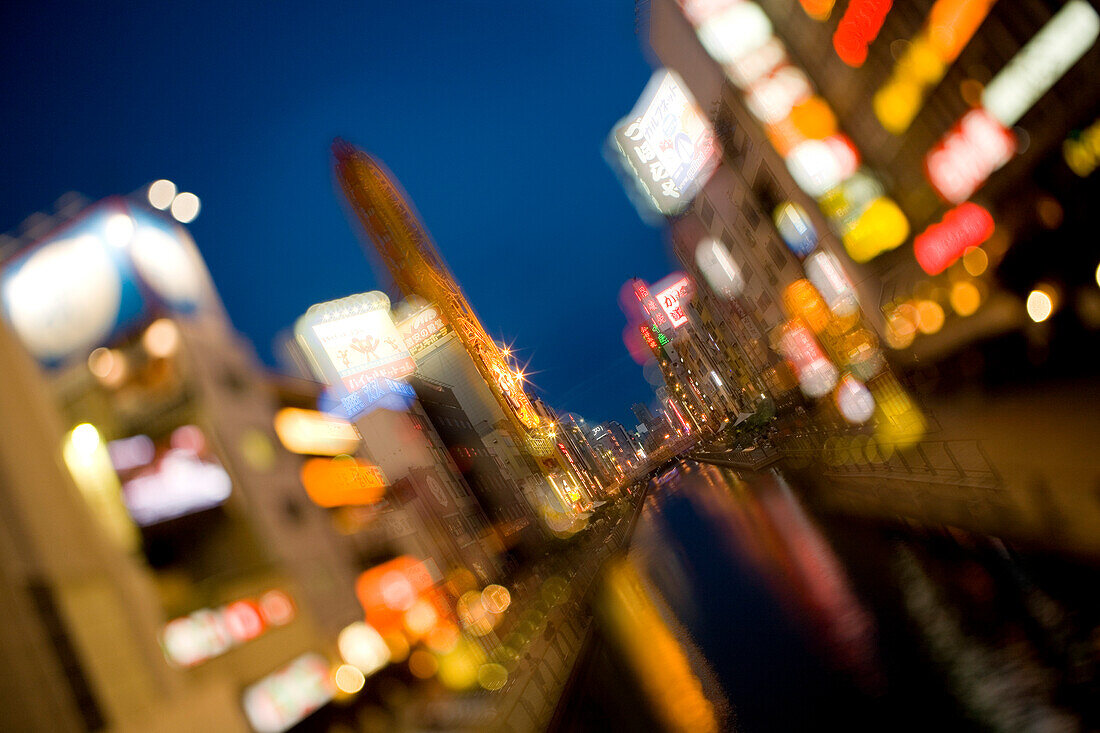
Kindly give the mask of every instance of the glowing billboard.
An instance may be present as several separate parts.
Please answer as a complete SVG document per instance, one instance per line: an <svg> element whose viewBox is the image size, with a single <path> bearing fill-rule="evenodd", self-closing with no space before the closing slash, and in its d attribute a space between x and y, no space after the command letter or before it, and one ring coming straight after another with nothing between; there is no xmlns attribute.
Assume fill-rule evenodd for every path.
<svg viewBox="0 0 1100 733"><path fill-rule="evenodd" d="M985 87L982 94L982 106L1005 127L1012 127L1054 85L1093 44L1100 33L1100 16L1092 6L1083 0L1071 0L1058 11Z"/></svg>
<svg viewBox="0 0 1100 733"><path fill-rule="evenodd" d="M292 452L301 454L334 456L354 452L362 438L355 426L346 421L318 411L287 407L280 410L275 416L274 427L277 435L286 449Z"/></svg>
<svg viewBox="0 0 1100 733"><path fill-rule="evenodd" d="M343 396L352 395L378 377L399 378L411 374L415 369L415 364L391 318L389 298L381 292L372 291L312 306L295 324L295 333L305 352L309 355L316 375L336 388Z"/></svg>
<svg viewBox="0 0 1100 733"><path fill-rule="evenodd" d="M311 500L316 504L323 507L366 505L377 502L385 493L386 477L379 467L362 463L350 456L340 456L332 459L312 458L304 463L300 472L300 478Z"/></svg>
<svg viewBox="0 0 1100 733"><path fill-rule="evenodd" d="M230 477L214 456L201 429L194 425L177 427L167 438L155 442L147 436L139 435L109 442L107 447L112 463L121 481L123 501L134 522L140 526L148 526L215 507L225 502L230 496L232 485Z"/></svg>
<svg viewBox="0 0 1100 733"><path fill-rule="evenodd" d="M428 305L398 323L397 328L406 346L413 357L435 344L451 333L453 329L445 321L439 309L433 305Z"/></svg>
<svg viewBox="0 0 1100 733"><path fill-rule="evenodd" d="M708 122L698 109L682 81L674 72L662 68L654 74L632 112L615 127L612 136L614 148L650 207L660 214L673 215L682 212L691 202L717 166L718 156L715 138Z"/></svg>
<svg viewBox="0 0 1100 733"><path fill-rule="evenodd" d="M0 277L0 305L11 326L33 357L46 366L56 366L71 359L85 358L90 351L144 317L151 301L179 313L190 313L197 307L203 295L205 279L201 260L186 230L160 216L137 208L115 197L93 205L9 261Z"/></svg>
<svg viewBox="0 0 1100 733"><path fill-rule="evenodd" d="M993 217L983 208L971 202L966 202L946 213L941 222L932 225L914 239L914 252L919 265L927 274L936 275L943 271L963 254L969 248L979 246L991 237L995 228Z"/></svg>
<svg viewBox="0 0 1100 733"><path fill-rule="evenodd" d="M242 700L244 711L249 723L257 733L281 733L289 729L336 696L329 663L318 653L306 653L287 665L245 689Z"/></svg>
<svg viewBox="0 0 1100 733"><path fill-rule="evenodd" d="M691 296L691 282L687 276L682 276L666 287L658 291L655 297L658 303L668 318L673 328L678 328L688 322L689 319L685 312L685 307Z"/></svg>
<svg viewBox="0 0 1100 733"><path fill-rule="evenodd" d="M271 590L256 598L241 599L215 609L202 609L168 622L161 633L161 644L166 658L171 664L181 667L193 667L260 636L272 628L286 625L294 619L296 613L294 603L286 593L280 590Z"/></svg>
<svg viewBox="0 0 1100 733"><path fill-rule="evenodd" d="M833 44L839 58L846 64L853 67L860 67L866 60L869 46L879 34L886 17L892 6L892 0L851 0L843 15L833 36Z"/></svg>

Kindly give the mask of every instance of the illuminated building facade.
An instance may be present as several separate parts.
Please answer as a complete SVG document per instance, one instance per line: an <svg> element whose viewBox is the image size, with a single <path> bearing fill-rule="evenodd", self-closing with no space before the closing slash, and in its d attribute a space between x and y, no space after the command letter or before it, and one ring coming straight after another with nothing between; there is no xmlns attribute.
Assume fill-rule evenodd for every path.
<svg viewBox="0 0 1100 733"><path fill-rule="evenodd" d="M602 488L608 487L615 482L616 478L613 468L605 458L601 450L589 440L589 428L584 418L568 413L559 418L559 423L573 450L573 454Z"/></svg>
<svg viewBox="0 0 1100 733"><path fill-rule="evenodd" d="M81 209L16 247L0 271L4 318L0 326L0 364L6 380L0 392L0 421L6 437L0 450L0 497L6 542L0 552L7 619L3 631L3 718L12 728L53 730L178 730L190 727L245 731L256 718L256 694L241 693L287 667L320 694L303 707L284 700L287 726L334 695L328 659L338 629L362 616L352 591L353 569L322 510L311 503L297 480L296 459L279 445L271 430L276 402L249 348L230 326L198 251L185 230L135 200L115 198Z"/></svg>
<svg viewBox="0 0 1100 733"><path fill-rule="evenodd" d="M738 261L781 288L801 276L796 265L807 253L783 236L776 209L789 202L799 206L818 235L817 248L835 256L850 280L870 329L902 360L938 358L974 340L992 337L1026 323L1022 299L1040 278L1083 283L1096 264L1071 253L1056 263L1037 249L1093 226L1080 213L1095 187L1074 185L1075 142L1096 118L1100 93L1092 79L1100 59L1100 14L1086 2L938 0L912 6L868 1L876 33L856 33L842 8L816 16L787 0L762 0L758 3L705 3L691 0L655 0L650 5L649 42L664 65L678 73L713 126L725 161L694 201L692 215L675 221L677 247L694 247L700 234L721 240ZM754 309L760 295L742 296L748 312Z"/></svg>

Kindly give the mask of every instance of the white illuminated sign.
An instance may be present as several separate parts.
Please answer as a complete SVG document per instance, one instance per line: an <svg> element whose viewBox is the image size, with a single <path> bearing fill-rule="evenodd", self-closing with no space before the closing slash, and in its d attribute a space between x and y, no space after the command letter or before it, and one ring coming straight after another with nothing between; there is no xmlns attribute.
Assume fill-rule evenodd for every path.
<svg viewBox="0 0 1100 733"><path fill-rule="evenodd" d="M121 301L122 277L117 264L101 238L92 234L81 234L75 237L52 241L31 254L17 269L10 271L3 281L3 304L9 320L31 354L45 361L60 360L82 350L86 353L106 339L115 325Z"/></svg>
<svg viewBox="0 0 1100 733"><path fill-rule="evenodd" d="M108 444L108 452L122 484L123 501L134 522L141 526L148 526L217 506L229 498L232 486L230 477L205 446L205 438L197 426L183 426L173 431L169 445L155 446L147 436L142 435L113 441Z"/></svg>
<svg viewBox="0 0 1100 733"><path fill-rule="evenodd" d="M1092 45L1100 34L1100 16L1085 0L1071 0L1021 49L984 89L982 96L982 105L1005 127L1012 127L1069 69Z"/></svg>
<svg viewBox="0 0 1100 733"><path fill-rule="evenodd" d="M415 364L390 315L389 300L384 293L373 291L312 306L294 327L300 343L310 357L319 378L326 380L340 391L341 398L363 388L377 377L399 378L411 374L415 369Z"/></svg>
<svg viewBox="0 0 1100 733"><path fill-rule="evenodd" d="M717 148L713 132L679 78L673 72L662 69L655 73L631 114L616 127L614 135L615 144L638 184L645 190L650 205L663 215L677 214L687 207L717 166Z"/></svg>
<svg viewBox="0 0 1100 733"><path fill-rule="evenodd" d="M275 415L274 424L276 434L288 451L301 454L334 456L342 454L349 454L355 451L361 439L360 434L353 424L318 411L295 408L283 408Z"/></svg>
<svg viewBox="0 0 1100 733"><path fill-rule="evenodd" d="M328 661L318 653L307 653L246 689L243 695L242 704L249 723L257 733L282 733L331 700L335 694L335 687L331 677Z"/></svg>

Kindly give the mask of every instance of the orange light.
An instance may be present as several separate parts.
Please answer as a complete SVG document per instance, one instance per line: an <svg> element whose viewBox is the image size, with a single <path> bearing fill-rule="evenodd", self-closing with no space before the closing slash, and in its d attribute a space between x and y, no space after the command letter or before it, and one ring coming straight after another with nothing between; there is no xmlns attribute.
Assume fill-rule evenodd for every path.
<svg viewBox="0 0 1100 733"><path fill-rule="evenodd" d="M422 594L432 587L432 578L424 564L411 556L404 555L374 567L362 573L357 579L355 592L364 610L367 622L377 630L390 643L389 636L401 634L405 618L404 612L412 608Z"/></svg>
<svg viewBox="0 0 1100 733"><path fill-rule="evenodd" d="M967 281L961 281L955 283L952 287L949 298L953 310L960 316L968 316L973 314L978 308L981 302L981 295L979 290L974 284Z"/></svg>
<svg viewBox="0 0 1100 733"><path fill-rule="evenodd" d="M789 318L802 317L814 332L819 334L824 331L829 324L830 318L830 312L821 295L807 279L800 279L787 286L783 291L782 300L784 308Z"/></svg>
<svg viewBox="0 0 1100 733"><path fill-rule="evenodd" d="M823 139L838 132L836 117L827 102L820 95L814 95L793 106L787 120L807 139Z"/></svg>
<svg viewBox="0 0 1100 733"><path fill-rule="evenodd" d="M885 129L894 134L901 134L908 128L920 108L926 91L938 83L981 24L995 0L938 0L932 6L927 23L899 60L890 78L876 94L874 100L875 113Z"/></svg>
<svg viewBox="0 0 1100 733"><path fill-rule="evenodd" d="M816 20L821 21L827 20L835 3L835 0L798 0L808 16Z"/></svg>
<svg viewBox="0 0 1100 733"><path fill-rule="evenodd" d="M386 480L380 468L364 464L349 456L340 456L332 459L316 458L307 460L300 471L301 481L312 501L322 507L332 507L371 504L381 499L385 492Z"/></svg>
<svg viewBox="0 0 1100 733"><path fill-rule="evenodd" d="M789 117L767 125L765 129L770 142L780 156L786 158L792 150L807 139Z"/></svg>

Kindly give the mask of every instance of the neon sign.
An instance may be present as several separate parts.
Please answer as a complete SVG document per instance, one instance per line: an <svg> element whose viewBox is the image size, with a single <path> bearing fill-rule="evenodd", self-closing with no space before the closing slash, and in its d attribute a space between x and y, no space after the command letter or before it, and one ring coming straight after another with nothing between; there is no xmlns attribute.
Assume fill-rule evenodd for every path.
<svg viewBox="0 0 1100 733"><path fill-rule="evenodd" d="M247 688L243 694L242 703L248 721L257 733L282 733L331 700L335 694L335 686L330 673L330 666L324 657L315 653L306 653L284 667Z"/></svg>
<svg viewBox="0 0 1100 733"><path fill-rule="evenodd" d="M291 452L302 454L334 456L353 452L362 438L355 426L348 422L318 411L287 407L280 410L275 416L274 427L277 435L284 446Z"/></svg>
<svg viewBox="0 0 1100 733"><path fill-rule="evenodd" d="M146 435L135 436L108 443L108 452L122 484L122 496L127 509L136 524L144 527L218 506L229 498L233 486L230 477L208 448L206 437L196 425L186 425L175 429L167 440L155 444Z"/></svg>
<svg viewBox="0 0 1100 733"><path fill-rule="evenodd" d="M398 329L404 342L410 353L414 357L438 342L452 332L452 328L444 321L439 309L430 304L398 323Z"/></svg>
<svg viewBox="0 0 1100 733"><path fill-rule="evenodd" d="M300 472L300 479L310 498L317 506L328 507L367 505L377 502L385 494L386 478L380 467L361 463L348 455L331 459L311 458L304 463Z"/></svg>
<svg viewBox="0 0 1100 733"><path fill-rule="evenodd" d="M892 6L891 0L851 0L839 23L833 38L834 49L843 62L852 67L860 67L866 60L869 44L874 41L881 29L886 17Z"/></svg>
<svg viewBox="0 0 1100 733"><path fill-rule="evenodd" d="M1056 13L986 86L982 95L982 103L986 110L1005 127L1011 127L1054 85L1093 44L1100 33L1100 16L1085 0L1071 0Z"/></svg>
<svg viewBox="0 0 1100 733"><path fill-rule="evenodd" d="M288 624L295 618L295 605L288 595L280 590L271 590L255 599L242 599L215 609L202 609L169 622L164 626L161 636L161 643L166 659L174 665L181 667L193 667L260 636L270 629Z"/></svg>
<svg viewBox="0 0 1100 733"><path fill-rule="evenodd" d="M1003 126L986 110L979 108L967 113L925 157L925 172L934 189L947 201L957 204L966 200L997 170L1010 160L1016 151L1015 135Z"/></svg>
<svg viewBox="0 0 1100 733"><path fill-rule="evenodd" d="M673 328L678 328L688 322L689 318L684 311L684 305L690 297L691 291L690 281L686 276L681 278L666 288L657 293L656 297L659 305L668 317Z"/></svg>
<svg viewBox="0 0 1100 733"><path fill-rule="evenodd" d="M993 234L995 226L992 216L983 208L971 202L966 202L948 212L941 222L930 226L914 239L914 252L918 263L925 272L931 275L939 274L962 255L969 248L978 246L987 240Z"/></svg>

